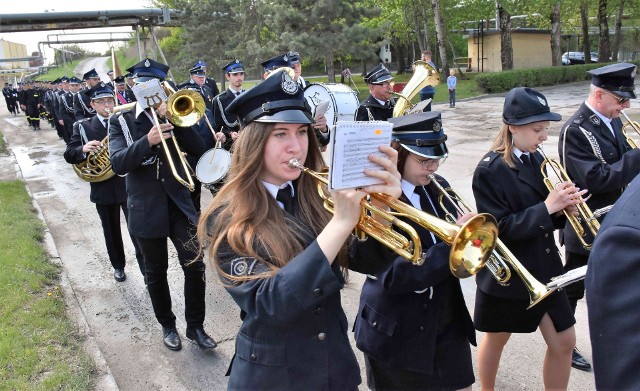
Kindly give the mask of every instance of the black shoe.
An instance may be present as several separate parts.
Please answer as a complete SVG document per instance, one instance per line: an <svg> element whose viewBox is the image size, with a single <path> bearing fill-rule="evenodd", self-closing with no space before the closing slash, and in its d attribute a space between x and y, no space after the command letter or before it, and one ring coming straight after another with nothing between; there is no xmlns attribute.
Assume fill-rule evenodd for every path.
<svg viewBox="0 0 640 391"><path fill-rule="evenodd" d="M124 269L115 269L114 272L114 277L117 282L122 282L126 280L126 275Z"/></svg>
<svg viewBox="0 0 640 391"><path fill-rule="evenodd" d="M181 339L175 327L167 328L163 327L163 341L166 347L172 350L177 351L181 349L182 347Z"/></svg>
<svg viewBox="0 0 640 391"><path fill-rule="evenodd" d="M186 333L186 337L193 342L194 342L203 350L209 350L213 349L217 347L217 343L204 331L203 327L197 327L199 328L187 329Z"/></svg>
<svg viewBox="0 0 640 391"><path fill-rule="evenodd" d="M574 349L572 353L572 367L577 369L580 370L590 372L591 370L591 365L580 353L577 348L574 348Z"/></svg>

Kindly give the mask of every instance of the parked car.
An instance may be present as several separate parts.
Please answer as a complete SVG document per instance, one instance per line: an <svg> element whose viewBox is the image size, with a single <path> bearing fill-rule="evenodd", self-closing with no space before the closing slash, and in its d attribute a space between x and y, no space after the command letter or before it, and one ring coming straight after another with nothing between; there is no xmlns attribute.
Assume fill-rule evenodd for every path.
<svg viewBox="0 0 640 391"><path fill-rule="evenodd" d="M585 57L583 52L565 52L562 56L562 64L564 65L585 64ZM594 63L599 61L599 57L597 52L590 52L591 58L591 62Z"/></svg>

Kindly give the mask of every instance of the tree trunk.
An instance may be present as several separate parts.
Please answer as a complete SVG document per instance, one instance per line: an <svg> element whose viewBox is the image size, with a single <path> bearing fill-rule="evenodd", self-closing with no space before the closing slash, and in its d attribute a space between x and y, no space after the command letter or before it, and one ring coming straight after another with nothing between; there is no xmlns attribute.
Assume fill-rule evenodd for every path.
<svg viewBox="0 0 640 391"><path fill-rule="evenodd" d="M419 17L420 14L415 1L411 3L412 9L407 11L412 15L416 41L417 41L420 52L426 49L425 42L421 38L421 21Z"/></svg>
<svg viewBox="0 0 640 391"><path fill-rule="evenodd" d="M552 64L554 66L561 66L561 51L562 53L561 44L561 32L560 9L560 2L558 1L553 7L550 17L551 25L551 38Z"/></svg>
<svg viewBox="0 0 640 391"><path fill-rule="evenodd" d="M450 64L448 61L447 51L445 46L446 38L446 30L445 25L444 18L441 11L440 0L433 0L431 1L434 17L434 22L436 33L436 39L441 61L442 71L446 78L449 72Z"/></svg>
<svg viewBox="0 0 640 391"><path fill-rule="evenodd" d="M599 50L598 50L600 62L608 62L609 56L609 32L607 16L607 0L599 0L598 14L599 30Z"/></svg>
<svg viewBox="0 0 640 391"><path fill-rule="evenodd" d="M611 55L611 62L618 62L618 54L621 38L621 32L623 13L625 0L620 0L619 8L618 8L616 16L615 25L614 29L615 29L613 41L611 49L612 54Z"/></svg>
<svg viewBox="0 0 640 391"><path fill-rule="evenodd" d="M513 69L513 51L511 33L510 15L499 1L496 1L496 5L498 9L500 34L501 36L501 55L502 71Z"/></svg>
<svg viewBox="0 0 640 391"><path fill-rule="evenodd" d="M580 4L581 27L582 33L582 45L583 51L585 58L585 63L591 63L590 48L589 30L588 19L588 12L589 0L582 0Z"/></svg>
<svg viewBox="0 0 640 391"><path fill-rule="evenodd" d="M331 84L336 82L335 75L335 71L334 62L335 58L333 49L329 49L326 56L327 66L327 72L328 80Z"/></svg>
<svg viewBox="0 0 640 391"><path fill-rule="evenodd" d="M396 50L397 61L398 65L397 74L401 74L405 73L406 63L407 47L406 45L399 42L399 40L395 39L394 39Z"/></svg>

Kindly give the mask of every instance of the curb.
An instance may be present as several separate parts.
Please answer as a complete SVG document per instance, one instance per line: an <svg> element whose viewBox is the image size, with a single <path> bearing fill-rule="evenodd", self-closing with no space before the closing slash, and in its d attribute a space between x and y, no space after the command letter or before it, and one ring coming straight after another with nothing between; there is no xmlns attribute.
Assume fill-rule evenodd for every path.
<svg viewBox="0 0 640 391"><path fill-rule="evenodd" d="M84 313L74 289L69 280L66 270L62 267L59 275L60 279L60 286L64 294L67 316L74 321L80 335L84 337L83 349L90 355L93 360L97 373L95 377L94 390L119 390L109 366L92 333L91 328L87 321ZM49 261L59 266L64 266L52 236L48 227L41 209L26 183L19 165L12 150L7 142L7 151L10 155L13 162L17 179L23 181L26 190L32 200L32 204L37 213L38 219L43 223L44 229L44 236L43 245L47 254Z"/></svg>

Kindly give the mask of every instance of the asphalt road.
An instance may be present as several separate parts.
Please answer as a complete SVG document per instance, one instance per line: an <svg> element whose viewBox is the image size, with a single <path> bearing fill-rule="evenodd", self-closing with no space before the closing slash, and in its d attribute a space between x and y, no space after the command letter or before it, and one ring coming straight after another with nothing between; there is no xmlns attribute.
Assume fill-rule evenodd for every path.
<svg viewBox="0 0 640 391"><path fill-rule="evenodd" d="M239 311L227 293L216 282L209 269L207 293L207 312L205 329L220 343L215 351L206 354L187 342L180 352L169 351L162 343L161 328L154 318L152 308L129 239L125 236L128 279L122 283L115 282L105 248L99 219L94 206L89 200L89 184L79 179L63 158L64 144L47 124L43 124L41 131L31 131L24 116L8 115L3 100L0 104L0 128L9 144L12 156L0 158L0 180L17 176L23 178L46 224L49 235L48 251L52 260L62 265L61 284L64 290L70 314L86 337L86 347L94 355L98 368L97 390L222 390L226 388L225 372L233 354L235 334L240 324ZM504 95L491 95L460 102L455 109L449 109L447 104L434 104L434 110L441 110L451 156L439 170L472 205L471 180L474 167L486 151L498 128ZM542 373L545 345L540 333L513 336L504 351L496 388L502 390L539 390L543 388ZM588 90L588 83L576 83L557 87L539 89L546 95L553 110L568 118L585 98ZM179 331L184 337L183 278L172 245L169 275ZM350 281L343 291L343 304L349 320L354 321L363 276L352 272ZM587 357L591 357L585 302L581 301L578 306L576 332L579 347ZM594 390L593 374L572 370L569 390ZM551 127L549 140L544 145L549 156L557 157L557 141L560 124L554 123ZM473 278L461 281L469 309L473 309L475 286ZM634 118L640 117L638 108L627 111ZM203 207L207 206L211 198L204 196ZM358 359L363 358L354 346ZM472 349L476 365L476 350Z"/></svg>

